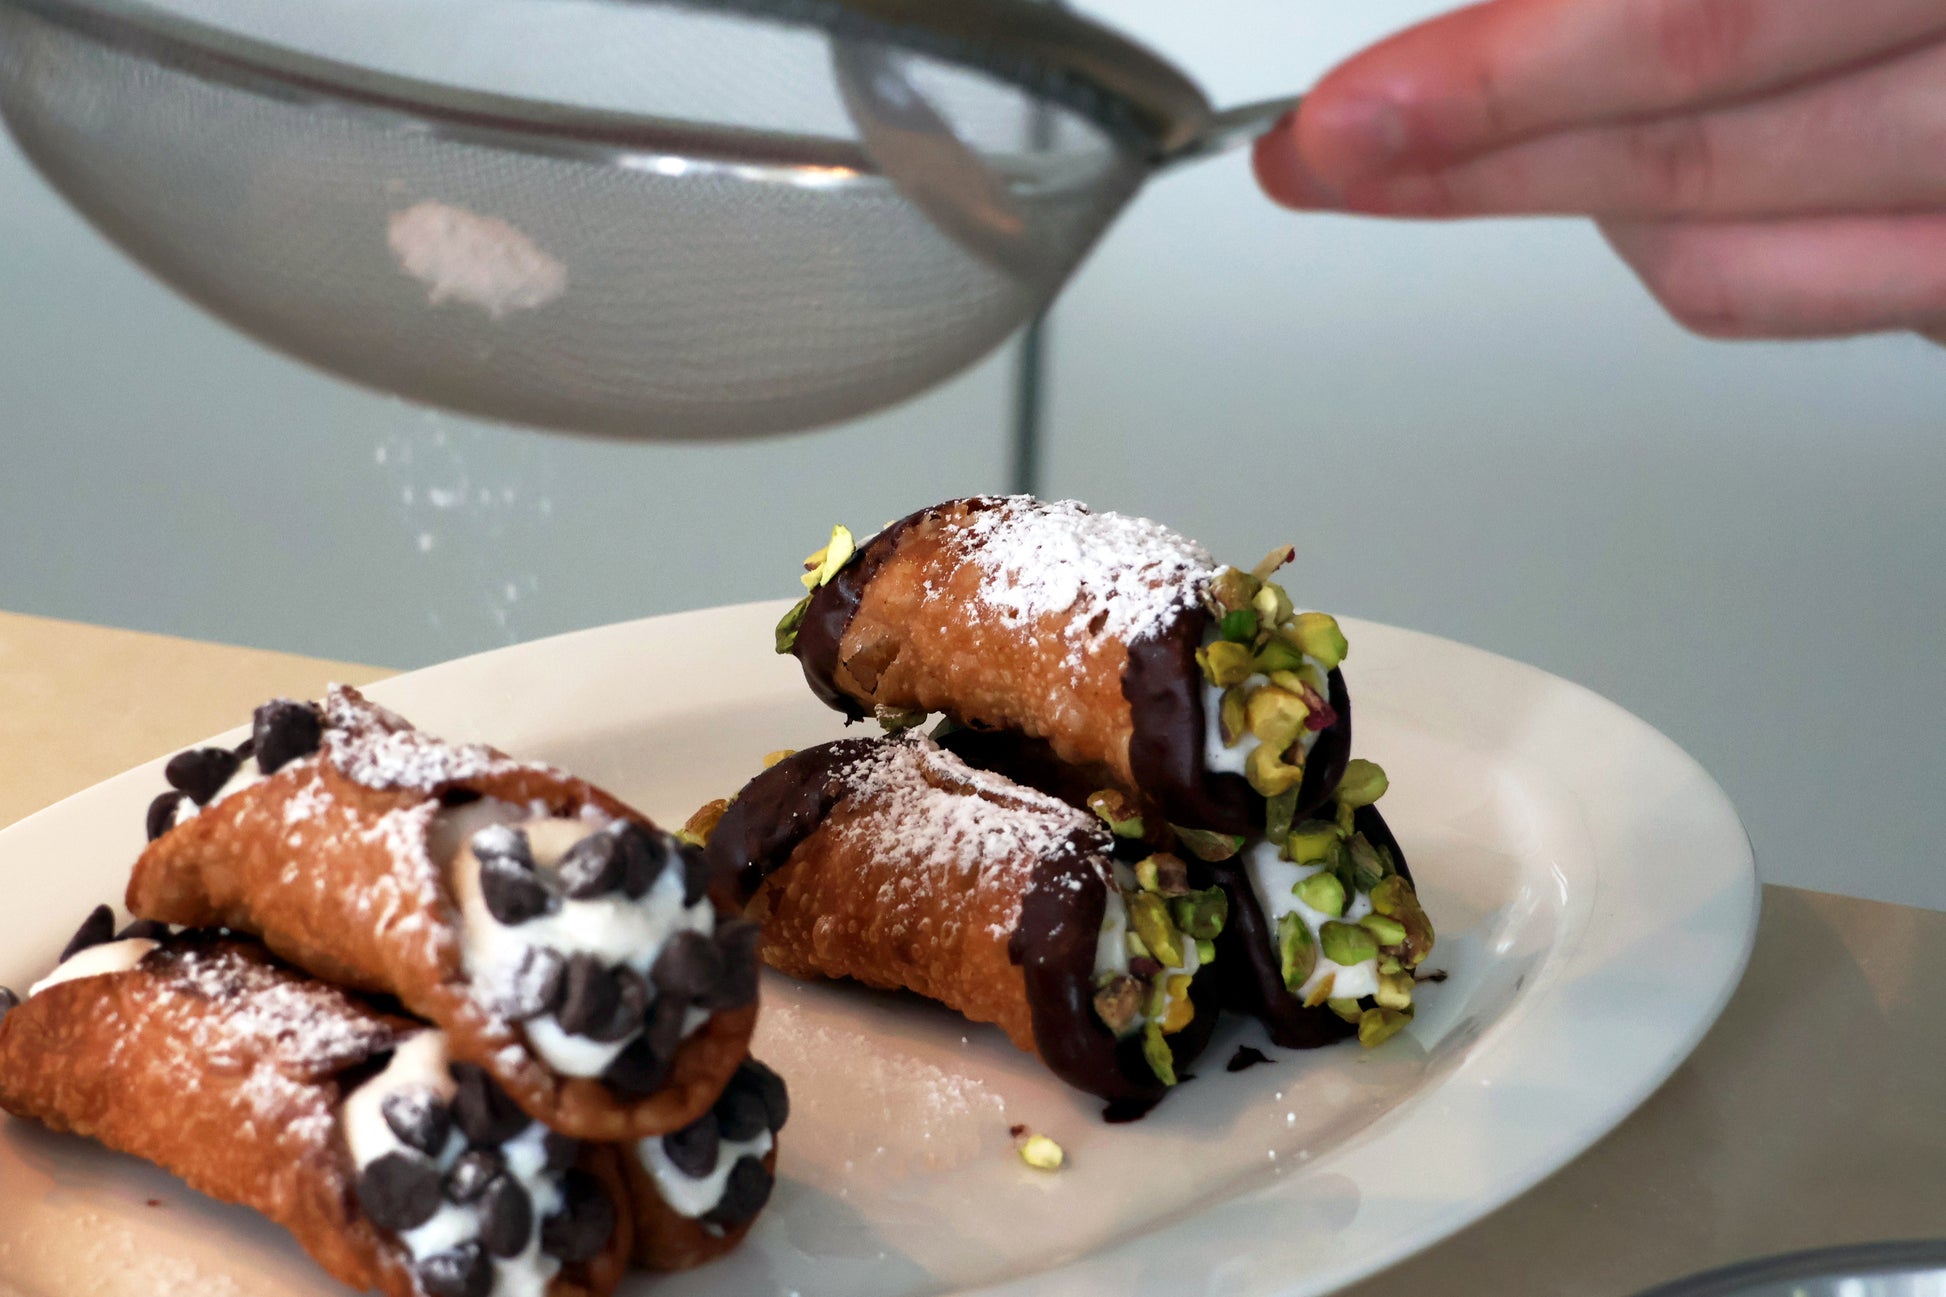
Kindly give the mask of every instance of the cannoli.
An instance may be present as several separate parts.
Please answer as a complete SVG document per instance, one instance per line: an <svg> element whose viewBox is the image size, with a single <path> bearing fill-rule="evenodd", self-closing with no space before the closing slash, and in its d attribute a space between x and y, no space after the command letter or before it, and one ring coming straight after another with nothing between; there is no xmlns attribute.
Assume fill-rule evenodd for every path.
<svg viewBox="0 0 1946 1297"><path fill-rule="evenodd" d="M181 754L168 764L169 790L150 808L151 843L135 866L126 899L141 918L188 926L219 926L259 935L274 952L319 977L361 991L387 994L444 1030L453 1057L485 1068L528 1115L577 1138L617 1143L683 1128L710 1107L745 1054L756 1011L756 930L736 918L727 890L713 900L703 856L595 787L545 766L514 762L489 747L447 745L339 686L319 706L280 700L257 710L252 739L236 752L211 747Z"/></svg>
<svg viewBox="0 0 1946 1297"><path fill-rule="evenodd" d="M856 548L844 528L806 564L812 592L779 623L778 651L794 653L816 695L854 720L875 714L893 724L933 712L972 728L1016 731L1046 740L1062 762L1105 770L1116 785L1176 824L1239 836L1290 823L1324 802L1350 751L1349 699L1337 668L1346 646L1333 618L1297 611L1270 575L1291 553L1279 550L1251 573L1216 565L1200 546L1148 520L1021 496L956 499L910 515Z"/></svg>
<svg viewBox="0 0 1946 1297"><path fill-rule="evenodd" d="M634 1204L635 1261L647 1269L665 1271L689 1269L727 1253L739 1243L769 1199L775 1180L777 1137L789 1114L787 1087L775 1072L754 1059L745 1061L710 1111L680 1131L635 1142L625 1165Z"/></svg>
<svg viewBox="0 0 1946 1297"><path fill-rule="evenodd" d="M1353 759L1336 792L1331 816L1299 822L1280 842L1260 838L1244 848L1235 867L1215 871L1229 899L1230 920L1216 970L1225 1006L1259 1017L1275 1044L1289 1048L1311 1048L1354 1035L1368 1048L1383 1042L1412 1020L1417 971L1434 944L1434 930L1418 900L1403 851L1374 804L1388 785L1383 771L1374 763Z"/></svg>
<svg viewBox="0 0 1946 1297"><path fill-rule="evenodd" d="M385 1013L280 964L258 944L215 933L136 935L98 942L103 908L93 933L22 1001L0 994L0 1108L157 1163L204 1194L250 1207L286 1229L326 1271L350 1287L402 1297L577 1297L612 1292L632 1245L626 1194L616 1150L570 1140L527 1118L480 1068L448 1059L443 1033Z"/></svg>
<svg viewBox="0 0 1946 1297"><path fill-rule="evenodd" d="M1231 854L1209 870L1229 899L1228 923L1217 943L1221 956L1213 973L1224 1006L1261 1019L1275 1044L1308 1049L1356 1034L1368 1047L1387 1039L1412 1018L1415 971L1433 946L1434 932L1418 901L1403 851L1374 803L1389 786L1383 770L1371 761L1353 759L1321 818L1300 821L1275 840L1259 836L1220 846ZM1154 850L1176 848L1172 829L1120 818L1114 793L1092 788L1098 773L1060 763L1044 742L1008 732L958 731L945 734L939 742L976 768L1011 778L1076 806L1088 806L1125 832L1148 837Z"/></svg>
<svg viewBox="0 0 1946 1297"><path fill-rule="evenodd" d="M874 987L906 989L937 1000L975 1021L994 1023L1071 1085L1110 1100L1115 1113L1134 1115L1163 1096L1207 1040L1216 1015L1201 972L1214 958L1228 903L1223 893L1175 858L1118 862L1113 838L1099 820L1051 797L969 766L928 739L911 735L876 740L843 740L787 756L744 787L709 833L706 851L717 870L734 871L747 916L760 922L765 962L795 977L851 977Z"/></svg>

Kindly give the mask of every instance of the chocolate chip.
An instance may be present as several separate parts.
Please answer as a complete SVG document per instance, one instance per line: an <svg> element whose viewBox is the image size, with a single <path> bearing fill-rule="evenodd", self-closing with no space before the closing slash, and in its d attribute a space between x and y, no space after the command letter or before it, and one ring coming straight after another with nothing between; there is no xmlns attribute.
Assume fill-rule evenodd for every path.
<svg viewBox="0 0 1946 1297"><path fill-rule="evenodd" d="M114 935L114 940L146 940L161 941L167 939L171 934L169 925L151 920L133 920Z"/></svg>
<svg viewBox="0 0 1946 1297"><path fill-rule="evenodd" d="M505 1011L513 1021L524 1021L559 1009L565 990L566 959L551 948L536 946L525 950L513 980L512 990Z"/></svg>
<svg viewBox="0 0 1946 1297"><path fill-rule="evenodd" d="M604 1044L621 1041L644 1027L645 1016L651 1002L651 993L646 980L626 966L619 966L609 972L616 994L614 1007L606 1020L584 1033L591 1039Z"/></svg>
<svg viewBox="0 0 1946 1297"><path fill-rule="evenodd" d="M702 1117L681 1130L662 1136L663 1153L679 1171L692 1178L701 1178L708 1175L715 1169L718 1159L720 1138L717 1121L712 1114L705 1113Z"/></svg>
<svg viewBox="0 0 1946 1297"><path fill-rule="evenodd" d="M246 739L233 750L240 763L249 760L254 756L256 747L254 737Z"/></svg>
<svg viewBox="0 0 1946 1297"><path fill-rule="evenodd" d="M581 1147L580 1141L550 1129L542 1136L546 1168L550 1173L559 1173L574 1165L580 1155Z"/></svg>
<svg viewBox="0 0 1946 1297"><path fill-rule="evenodd" d="M165 768L165 777L170 786L187 794L199 807L208 804L236 772L241 763L233 752L223 748L207 747L180 752L170 759Z"/></svg>
<svg viewBox="0 0 1946 1297"><path fill-rule="evenodd" d="M751 1140L768 1130L769 1111L762 1094L754 1084L745 1082L739 1072L725 1088L712 1109L723 1139L738 1142Z"/></svg>
<svg viewBox="0 0 1946 1297"><path fill-rule="evenodd" d="M356 1186L358 1200L368 1218L378 1227L393 1232L408 1230L424 1223L438 1210L441 1199L441 1177L433 1163L412 1153L390 1152L369 1163L360 1174Z"/></svg>
<svg viewBox="0 0 1946 1297"><path fill-rule="evenodd" d="M722 953L711 938L693 930L680 930L669 938L651 968L651 978L660 993L676 997L686 1003L703 998L714 989L725 973Z"/></svg>
<svg viewBox="0 0 1946 1297"><path fill-rule="evenodd" d="M688 843L679 843L677 849L682 862L684 874L684 906L694 906L706 893L713 872L702 849Z"/></svg>
<svg viewBox="0 0 1946 1297"><path fill-rule="evenodd" d="M666 840L637 824L627 823L615 836L624 862L623 890L631 899L640 899L653 887L667 863L669 852Z"/></svg>
<svg viewBox="0 0 1946 1297"><path fill-rule="evenodd" d="M482 852L481 839L497 841L500 836L484 831L474 837L473 849L480 866L480 881L483 899L493 918L504 925L515 926L546 913L557 904L537 874L523 834L512 832L506 835L519 841L520 848L517 852L492 849Z"/></svg>
<svg viewBox="0 0 1946 1297"><path fill-rule="evenodd" d="M473 1202L483 1194L490 1183L505 1170L504 1158L497 1150L489 1148L477 1148L462 1154L447 1174L444 1186L445 1196L453 1202L463 1204Z"/></svg>
<svg viewBox="0 0 1946 1297"><path fill-rule="evenodd" d="M780 1131L787 1122L789 1114L789 1099L787 1086L779 1074L757 1059L746 1059L733 1077L732 1084L751 1087L761 1098L766 1112L766 1123L772 1134Z"/></svg>
<svg viewBox="0 0 1946 1297"><path fill-rule="evenodd" d="M468 1063L452 1063L451 1070L457 1084L451 1104L453 1118L470 1143L476 1147L501 1145L527 1127L530 1119L481 1067Z"/></svg>
<svg viewBox="0 0 1946 1297"><path fill-rule="evenodd" d="M726 1228L739 1227L754 1219L768 1201L773 1187L773 1178L760 1159L746 1154L732 1168L717 1206L704 1216L707 1221Z"/></svg>
<svg viewBox="0 0 1946 1297"><path fill-rule="evenodd" d="M380 1102L381 1114L392 1131L404 1144L436 1159L445 1147L451 1127L451 1115L445 1104L433 1093L421 1089L388 1093Z"/></svg>
<svg viewBox="0 0 1946 1297"><path fill-rule="evenodd" d="M644 1026L644 1038L649 1040L658 1053L672 1059L682 1043L687 1007L672 997L659 997L651 1004Z"/></svg>
<svg viewBox="0 0 1946 1297"><path fill-rule="evenodd" d="M526 1190L510 1176L502 1175L489 1182L479 1201L481 1243L490 1254L503 1258L516 1256L526 1248L533 1226L532 1202Z"/></svg>
<svg viewBox="0 0 1946 1297"><path fill-rule="evenodd" d="M601 1077L609 1087L623 1097L639 1097L654 1093L667 1081L672 1061L672 1053L658 1049L655 1040L646 1032L629 1043L603 1072Z"/></svg>
<svg viewBox="0 0 1946 1297"><path fill-rule="evenodd" d="M758 925L748 920L734 919L717 925L715 941L724 964L724 973L714 988L700 1000L701 1006L713 1011L743 1007L756 1001L758 990L758 963L757 948L761 933Z"/></svg>
<svg viewBox="0 0 1946 1297"><path fill-rule="evenodd" d="M160 794L151 801L146 814L146 827L147 839L152 842L164 835L174 826L178 809L185 795L178 791L171 790Z"/></svg>
<svg viewBox="0 0 1946 1297"><path fill-rule="evenodd" d="M442 789L438 795L438 800L441 807L450 809L471 804L482 800L483 794L473 789L455 786Z"/></svg>
<svg viewBox="0 0 1946 1297"><path fill-rule="evenodd" d="M605 895L622 885L626 865L616 836L607 832L595 832L575 843L563 857L558 867L558 876L565 894L573 899L586 900Z"/></svg>
<svg viewBox="0 0 1946 1297"><path fill-rule="evenodd" d="M417 1264L415 1271L418 1285L428 1297L487 1297L493 1287L493 1266L478 1243L469 1242L453 1249L436 1254Z"/></svg>
<svg viewBox="0 0 1946 1297"><path fill-rule="evenodd" d="M0 1022L4 1022L5 1016L20 1004L19 996L9 988L0 987Z"/></svg>
<svg viewBox="0 0 1946 1297"><path fill-rule="evenodd" d="M576 1168L565 1173L562 1182L563 1208L543 1222L540 1244L543 1251L568 1263L587 1261L600 1254L614 1231L616 1221L614 1207L600 1181Z"/></svg>
<svg viewBox="0 0 1946 1297"><path fill-rule="evenodd" d="M1271 1063L1271 1059L1261 1051L1249 1045L1239 1045L1226 1064L1226 1071L1232 1073L1243 1071L1253 1066Z"/></svg>
<svg viewBox="0 0 1946 1297"><path fill-rule="evenodd" d="M556 1016L561 1028L570 1034L586 1036L608 1025L615 1011L619 994L615 980L597 957L582 952L567 958L564 995Z"/></svg>
<svg viewBox="0 0 1946 1297"><path fill-rule="evenodd" d="M84 920L62 952L59 962L65 962L74 955L84 950L111 941L115 930L113 913L107 905L98 905Z"/></svg>
<svg viewBox="0 0 1946 1297"><path fill-rule="evenodd" d="M310 755L318 750L322 736L322 719L318 710L313 704L287 699L276 699L257 708L254 713L252 739L259 768L265 776L272 774L291 761Z"/></svg>

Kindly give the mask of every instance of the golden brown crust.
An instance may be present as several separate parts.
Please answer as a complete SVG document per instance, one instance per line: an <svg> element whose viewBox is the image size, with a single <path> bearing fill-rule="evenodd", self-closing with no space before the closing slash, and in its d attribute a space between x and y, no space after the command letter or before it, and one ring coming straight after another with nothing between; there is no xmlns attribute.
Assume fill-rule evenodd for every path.
<svg viewBox="0 0 1946 1297"><path fill-rule="evenodd" d="M598 1079L560 1076L527 1048L523 1030L492 1013L473 996L461 966L459 911L445 870L428 853L427 836L444 794L456 789L572 817L588 806L654 830L653 822L585 782L542 767L515 764L481 748L498 763L418 787L374 787L348 776L328 730L323 755L294 762L269 777L216 802L150 844L134 867L125 899L136 917L193 927L221 926L258 935L274 952L316 976L359 990L388 994L447 1031L452 1056L482 1065L528 1114L575 1138L613 1143L682 1128L707 1109L746 1053L756 1007L717 1013L680 1047L667 1085L645 1098L624 1099Z"/></svg>
<svg viewBox="0 0 1946 1297"><path fill-rule="evenodd" d="M1037 617L1010 618L987 606L981 592L989 577L972 558L961 529L981 510L981 502L957 501L928 512L898 534L896 549L866 585L840 643L834 684L866 705L946 713L982 728L1017 730L1047 740L1062 761L1107 766L1123 786L1135 787L1127 756L1134 722L1121 685L1129 654L1126 644L1109 636L1080 643L1066 634L1077 614L1073 609Z"/></svg>
<svg viewBox="0 0 1946 1297"><path fill-rule="evenodd" d="M633 1260L640 1267L659 1272L672 1272L695 1268L730 1252L739 1245L754 1224L754 1220L723 1230L696 1218L683 1216L668 1205L638 1157L626 1152L621 1161L626 1169L633 1210L634 1245ZM767 1171L775 1177L777 1153L775 1145L762 1160Z"/></svg>

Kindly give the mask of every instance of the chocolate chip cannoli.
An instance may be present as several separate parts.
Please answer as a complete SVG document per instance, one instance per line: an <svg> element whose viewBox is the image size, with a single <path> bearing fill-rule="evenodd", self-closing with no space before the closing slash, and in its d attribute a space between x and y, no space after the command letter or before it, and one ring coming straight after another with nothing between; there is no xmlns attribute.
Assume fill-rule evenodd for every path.
<svg viewBox="0 0 1946 1297"><path fill-rule="evenodd" d="M717 869L734 872L747 915L761 923L763 956L773 967L797 977L850 977L876 987L906 989L939 1001L973 1021L994 1023L1065 1081L1133 1113L1161 1098L1207 1041L1216 1016L1204 973L1225 923L1226 897L1180 861L1118 860L1112 836L1094 815L966 764L925 737L843 740L789 755L745 786L709 833L707 853Z"/></svg>
<svg viewBox="0 0 1946 1297"><path fill-rule="evenodd" d="M775 1072L754 1059L745 1061L710 1111L683 1130L641 1140L630 1148L626 1169L634 1207L635 1263L659 1272L690 1269L730 1251L741 1241L769 1199L775 1180L778 1135L790 1113L787 1089Z"/></svg>
<svg viewBox="0 0 1946 1297"><path fill-rule="evenodd" d="M257 943L211 932L103 937L104 908L55 971L32 987L24 1002L0 992L0 1108L61 1131L72 1131L157 1164L207 1195L252 1208L286 1229L326 1271L349 1287L400 1297L600 1297L618 1284L632 1243L626 1192L617 1151L568 1139L527 1118L481 1069L449 1058L443 1033L388 1014L281 964Z"/></svg>
<svg viewBox="0 0 1946 1297"><path fill-rule="evenodd" d="M1322 804L1343 768L1350 745L1349 699L1338 671L1346 646L1333 618L1296 611L1282 587L1267 579L1291 554L1279 550L1253 573L1220 566L1197 544L1148 520L1021 496L952 500L898 520L856 549L843 529L807 564L812 592L779 624L778 648L795 654L817 696L856 720L874 714L894 722L933 712L972 728L1015 731L1045 740L1064 763L1105 770L1115 784L1177 825L1241 836L1290 822Z"/></svg>
<svg viewBox="0 0 1946 1297"><path fill-rule="evenodd" d="M1217 970L1225 1005L1260 1018L1276 1045L1307 1049L1355 1035L1364 1046L1375 1046L1402 1029L1413 1017L1417 970L1434 945L1434 930L1418 900L1403 851L1374 804L1387 788L1386 776L1375 763L1351 760L1328 817L1299 822L1281 840L1257 839L1243 849L1234 866L1216 871L1231 905Z"/></svg>
<svg viewBox="0 0 1946 1297"><path fill-rule="evenodd" d="M728 891L712 900L704 858L601 790L549 767L515 762L489 747L447 745L340 686L319 705L281 700L258 709L252 738L235 752L208 747L179 755L167 767L171 788L150 808L151 843L134 868L126 899L140 917L187 926L220 926L259 935L275 953L321 978L358 990L387 994L443 1029L453 1057L484 1068L528 1115L578 1138L619 1142L680 1129L708 1110L744 1056L756 1013L756 930L737 918Z"/></svg>

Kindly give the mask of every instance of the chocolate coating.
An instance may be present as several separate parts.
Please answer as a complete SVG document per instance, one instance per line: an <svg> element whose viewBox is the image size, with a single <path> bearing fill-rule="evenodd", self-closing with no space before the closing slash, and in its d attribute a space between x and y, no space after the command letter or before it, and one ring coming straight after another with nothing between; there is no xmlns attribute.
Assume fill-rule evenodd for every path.
<svg viewBox="0 0 1946 1297"><path fill-rule="evenodd" d="M113 913L107 905L98 905L87 916L62 951L58 963L63 963L79 952L111 940L115 931Z"/></svg>
<svg viewBox="0 0 1946 1297"><path fill-rule="evenodd" d="M904 533L934 510L926 509L907 516L870 539L829 582L813 591L791 652L800 662L807 684L821 701L855 721L869 716L872 710L840 689L836 682L840 644L866 588L887 560L896 552Z"/></svg>

